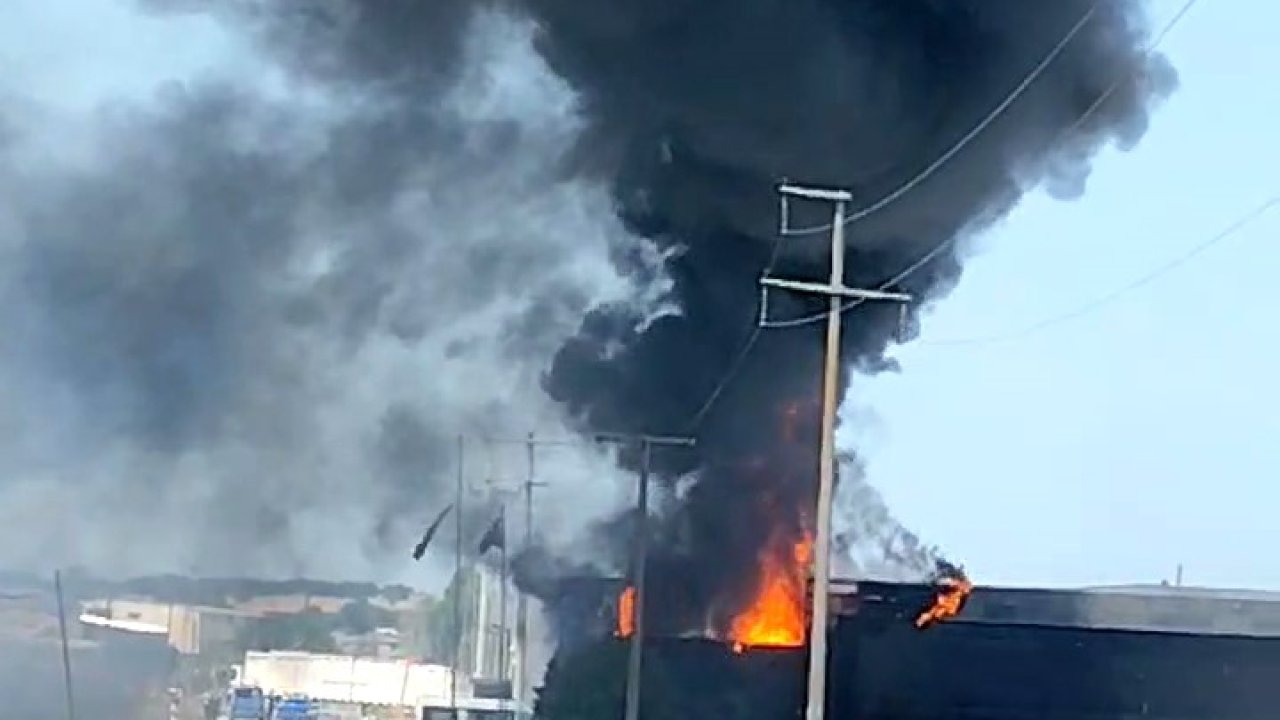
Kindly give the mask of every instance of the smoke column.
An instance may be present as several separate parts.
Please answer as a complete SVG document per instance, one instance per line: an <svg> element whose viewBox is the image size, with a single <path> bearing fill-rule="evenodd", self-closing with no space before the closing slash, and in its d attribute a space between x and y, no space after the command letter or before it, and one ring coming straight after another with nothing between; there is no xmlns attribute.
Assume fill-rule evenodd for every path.
<svg viewBox="0 0 1280 720"><path fill-rule="evenodd" d="M684 433L754 324L758 277L772 258L778 275L824 277L822 237L774 243L778 178L849 187L861 203L881 197L936 158L999 102L1089 8L1086 0L739 0L279 1L144 0L133 6L97 0L156 38L216 37L223 60L139 98L97 97L92 111L52 111L36 90L0 86L0 319L8 331L0 361L0 422L5 428L0 524L28 541L4 550L22 562L37 554L185 569L350 573L405 555L422 519L448 499L452 435L466 431L588 430ZM1108 143L1131 147L1145 131L1149 108L1176 84L1167 62L1140 53L1147 27L1138 2L1103 0L1094 19L1022 98L934 178L850 231L847 282L878 285L938 244L997 221L1026 189L1041 183L1065 198L1082 191L1093 152ZM812 490L820 326L766 332L697 431L697 451L656 455L662 475L684 478L657 531L654 572L688 580L657 612L672 629L720 623L750 585L760 552L799 534ZM845 356L868 372L893 367L883 354L897 326L897 308L868 306L847 316ZM566 520L608 505L616 494L607 472L558 481ZM961 259L947 251L899 288L929 302L958 280ZM1073 137L1059 135L1118 76L1125 84ZM776 296L771 314L786 318L821 309L811 299ZM600 527L613 559L621 558L620 520ZM793 215L796 225L825 220L817 211Z"/></svg>
<svg viewBox="0 0 1280 720"><path fill-rule="evenodd" d="M556 357L546 387L588 427L667 433L683 430L732 363L754 319L758 278L773 252L775 219L774 182L783 177L852 189L858 207L880 199L945 152L995 107L1095 3L1084 0L1062 2L890 0L612 3L609 8L566 0L530 0L545 29L539 46L554 68L582 92L593 122L583 166L606 169L629 227L663 247L676 312L649 322L625 307L597 307ZM766 332L700 429L696 455L661 454L667 474L697 476L659 535L663 552L655 563L654 578L679 578L654 593L661 630L725 629L725 620L748 599L762 552L783 553L799 538L815 493L816 415L823 325ZM1137 2L1102 2L1091 22L1018 102L939 173L895 204L850 229L845 274L849 285L876 287L940 244L999 220L1027 188L1041 182L1064 198L1082 191L1093 151L1109 141L1128 148L1144 133L1151 103L1169 92L1176 80L1166 61L1142 54L1145 24ZM847 315L843 350L850 363L872 372L893 366L883 355L897 327L898 307L868 304ZM825 278L825 237L786 239L775 270L781 276ZM961 258L947 251L897 288L928 302L957 281ZM1119 75L1128 78L1121 90L1074 136L1060 136ZM822 310L823 302L775 295L771 315L787 318ZM796 407L809 434L802 442L783 442L797 432ZM792 224L819 224L826 214L799 215ZM928 554L906 537L910 563Z"/></svg>

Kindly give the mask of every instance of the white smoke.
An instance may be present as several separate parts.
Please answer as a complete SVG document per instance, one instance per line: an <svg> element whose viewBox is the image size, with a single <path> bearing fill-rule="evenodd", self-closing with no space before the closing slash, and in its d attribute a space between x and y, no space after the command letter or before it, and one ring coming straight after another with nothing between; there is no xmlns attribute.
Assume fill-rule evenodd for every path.
<svg viewBox="0 0 1280 720"><path fill-rule="evenodd" d="M36 296L21 269L32 253L71 253L72 261L108 286L58 287L57 293L147 293L147 284L189 269L218 275L217 282L240 283L239 264L201 268L207 248L180 241L186 231L226 243L271 246L278 238L224 238L182 215L191 187L175 184L194 149L170 143L166 134L214 90L211 108L232 113L228 134L238 153L260 153L302 169L326 155L334 128L369 111L368 99L294 77L225 28L206 18L145 16L122 2L96 0L71 13L23 0L0 31L0 109L0 314L5 329L0 362L0 566L82 563L101 573L186 572L393 579L401 576L418 517L408 512L387 524L387 508L402 508L407 487L377 481L380 443L392 411L425 423L431 436L474 434L569 436L559 409L546 400L538 381L549 357L579 318L539 299L570 293L580 305L606 301L657 302L654 288L637 288L619 278L609 261L610 247L627 238L605 187L585 180L565 180L553 172L583 128L575 95L533 52L530 24L495 12L477 13L468 33L462 72L431 110L442 125L467 131L411 170L386 208L367 215L329 206L330 181L320 177L288 211L293 238L261 259L279 270L247 280L233 325L249 331L230 348L250 361L218 390L216 430L169 448L145 442L124 423L134 407L162 401L163 387L134 387L111 367L79 368L107 388L93 397L82 393L65 368L121 336L114 327L71 328ZM541 454L539 519L548 532L564 535L616 505L613 465L595 449L561 448ZM126 232L93 234L93 223L58 221L81 212L77 188L110 189L117 173ZM421 477L424 510L448 501L452 461L434 449L436 477ZM406 239L395 264L365 262L372 236L391 232ZM324 318L357 318L354 330L341 322L297 323L284 320L300 295ZM352 282L377 285L381 310L363 317ZM109 317L122 328L147 318ZM491 270L498 281L478 282L477 273ZM512 334L521 327L537 327L526 339ZM99 309L114 297L86 300ZM46 228L72 229L53 238ZM486 479L471 470L468 484Z"/></svg>

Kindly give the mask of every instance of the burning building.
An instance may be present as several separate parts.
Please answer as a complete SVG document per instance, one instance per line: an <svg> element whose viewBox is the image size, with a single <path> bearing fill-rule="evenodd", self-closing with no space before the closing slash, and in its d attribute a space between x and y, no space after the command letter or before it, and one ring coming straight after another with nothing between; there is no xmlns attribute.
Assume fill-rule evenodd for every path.
<svg viewBox="0 0 1280 720"><path fill-rule="evenodd" d="M1192 720L1260 720L1273 717L1280 694L1270 679L1280 665L1280 595L1168 588L1107 588L1073 591L979 587L966 597L960 612L921 629L920 617L955 598L953 583L944 586L865 582L836 584L829 667L828 716L842 720L1009 720L1146 718ZM796 717L803 705L805 654L802 648L764 648L737 652L727 644L704 638L651 638L642 685L642 715L652 719L716 717L725 720L769 720ZM544 719L615 717L621 705L626 643L598 638L556 658L540 697L539 716Z"/></svg>
<svg viewBox="0 0 1280 720"><path fill-rule="evenodd" d="M671 502L649 523L646 627L658 635L713 638L735 647L797 647L805 641L804 595L812 552L822 346L823 300L779 294L769 300L769 317L787 321L787 330L757 330L761 272L793 278L825 277L829 269L821 237L827 208L792 208L787 225L799 234L779 237L772 189L781 177L852 189L857 222L846 235L845 278L850 285L902 290L918 300L906 310L906 333L911 333L918 304L935 298L957 279L961 267L953 243L1003 215L1029 186L1042 181L1065 194L1079 191L1093 151L1113 140L1138 140L1150 106L1172 90L1175 75L1162 58L1142 48L1147 27L1139 3L1076 1L1046 5L1011 0L946 3L899 1L734 4L633 2L605 18L564 0L532 0L543 29L539 47L550 66L577 87L591 112L593 149L606 150L621 219L661 257L657 263L638 249L619 251L618 262L634 276L669 282L669 313L616 304L593 308L555 356L543 385L583 430L697 435L697 447L653 453L653 470L673 487ZM900 331L899 309L868 304L848 313L841 349L849 365L873 374L894 366L885 353ZM626 575L632 526L626 514L602 524L589 543L615 571ZM917 544L896 550L903 571L924 581L942 558ZM1053 59L1013 103L1001 104L1048 55ZM913 191L875 212L859 210L909 184ZM978 125L983 129L961 153L948 155ZM638 470L639 453L622 452L621 466ZM836 538L853 546L867 538ZM928 182L914 182L929 167Z"/></svg>

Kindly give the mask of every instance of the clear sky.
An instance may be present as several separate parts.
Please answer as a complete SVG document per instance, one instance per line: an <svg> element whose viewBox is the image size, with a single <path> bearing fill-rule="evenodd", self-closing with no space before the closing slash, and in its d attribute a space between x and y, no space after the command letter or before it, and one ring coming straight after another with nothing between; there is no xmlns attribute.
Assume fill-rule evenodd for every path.
<svg viewBox="0 0 1280 720"><path fill-rule="evenodd" d="M1162 45L1180 74L1180 88L1155 116L1151 129L1135 151L1107 153L1098 161L1085 198L1064 204L1040 194L1030 197L999 228L978 240L961 285L926 317L920 339L895 351L903 373L861 381L854 391L861 421L852 429L869 458L869 478L904 523L965 565L979 582L1064 585L1160 581L1185 564L1185 583L1280 589L1280 568L1273 553L1280 544L1280 502L1279 331L1271 312L1279 305L1280 207L1184 266L1090 314L1008 342L949 345L953 340L1001 336L1092 301L1184 253L1280 191L1278 115L1280 108L1280 46L1274 40L1280 5L1262 0L1202 0ZM1158 0L1151 5L1157 27L1176 12L1183 0Z"/></svg>

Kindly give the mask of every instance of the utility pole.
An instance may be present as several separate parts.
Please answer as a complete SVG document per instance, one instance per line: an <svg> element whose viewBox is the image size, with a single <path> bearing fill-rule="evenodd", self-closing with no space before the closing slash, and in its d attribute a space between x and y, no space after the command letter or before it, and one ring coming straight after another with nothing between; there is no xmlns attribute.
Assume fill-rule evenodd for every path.
<svg viewBox="0 0 1280 720"><path fill-rule="evenodd" d="M506 510L507 504L503 500L499 506L499 519L502 535L500 550L499 589L499 599L498 656L498 663L497 674L500 681L509 680L509 655L507 613L508 553Z"/></svg>
<svg viewBox="0 0 1280 720"><path fill-rule="evenodd" d="M695 441L691 438L642 435L602 434L593 436L598 442L638 443L641 453L641 470L638 478L636 520L633 538L633 552L631 584L634 589L633 616L633 631L630 639L625 701L624 720L638 720L639 712L644 634L645 581L646 577L647 542L648 492L652 450L655 445L692 447Z"/></svg>
<svg viewBox="0 0 1280 720"><path fill-rule="evenodd" d="M799 186L785 183L778 188L783 198L784 219L787 197L834 203L830 255L830 278L827 284L763 277L760 282L763 286L828 296L829 300L823 382L820 468L813 561L813 585L810 619L806 720L823 720L825 710L831 517L835 478L834 437L838 399L842 302L846 299L910 302L911 295L845 287L843 280L845 211L853 196L847 191Z"/></svg>
<svg viewBox="0 0 1280 720"><path fill-rule="evenodd" d="M638 525L633 540L632 581L635 592L633 607L634 623L629 654L625 720L638 720L643 642L643 618L647 528L648 490L652 450L656 446L694 446L693 438L623 433L590 433L589 438L599 443L638 445L642 454L642 467L638 481L637 504ZM522 443L526 446L527 464L527 477L523 484L525 507L525 547L532 547L533 507L534 489L548 485L535 480L535 451L538 446L553 445L580 445L580 440L538 439L531 433L522 439L484 437L484 442L492 444ZM522 593L517 599L517 629L521 690L527 691L527 599ZM462 480L459 474L459 496L462 492Z"/></svg>
<svg viewBox="0 0 1280 720"><path fill-rule="evenodd" d="M527 699L529 680L528 655L528 601L526 593L520 592L517 597L517 610L516 633L518 670L516 675L517 685L515 695L518 703L524 703ZM524 487L524 548L527 553L533 546L533 497L535 488L545 487L546 483L535 481L535 455L537 443L534 433L530 432L525 443L526 449L527 471Z"/></svg>
<svg viewBox="0 0 1280 720"><path fill-rule="evenodd" d="M54 571L54 582L58 614L63 668L67 720L72 720L76 718L72 677L65 610L64 594L60 571Z"/></svg>

